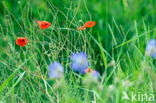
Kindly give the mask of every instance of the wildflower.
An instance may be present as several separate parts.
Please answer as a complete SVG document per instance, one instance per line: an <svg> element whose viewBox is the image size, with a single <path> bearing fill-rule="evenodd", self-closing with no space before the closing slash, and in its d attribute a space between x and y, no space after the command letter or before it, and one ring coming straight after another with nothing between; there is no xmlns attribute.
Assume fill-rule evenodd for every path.
<svg viewBox="0 0 156 103"><path fill-rule="evenodd" d="M82 52L78 53L75 53L71 55L71 58L72 62L71 66L74 71L77 71L83 74L85 73L85 69L87 69L89 65L89 63L86 53Z"/></svg>
<svg viewBox="0 0 156 103"><path fill-rule="evenodd" d="M91 73L92 76L98 79L99 75L100 74L96 71L94 69Z"/></svg>
<svg viewBox="0 0 156 103"><path fill-rule="evenodd" d="M89 68L85 70L86 75L84 77L82 83L85 85L83 86L89 89L96 90L101 90L101 86L102 87L100 84L99 79L99 73L96 71Z"/></svg>
<svg viewBox="0 0 156 103"><path fill-rule="evenodd" d="M28 42L27 38L21 37L22 38L17 38L16 43L18 45L22 47L26 45Z"/></svg>
<svg viewBox="0 0 156 103"><path fill-rule="evenodd" d="M89 68L85 70L85 74L86 73L92 76L93 78L94 76L96 80L97 79L99 78L99 73L96 71Z"/></svg>
<svg viewBox="0 0 156 103"><path fill-rule="evenodd" d="M155 58L156 56L156 40L154 39L153 39L149 41L146 48L146 55L151 56L153 58Z"/></svg>
<svg viewBox="0 0 156 103"><path fill-rule="evenodd" d="M86 28L90 28L94 26L95 26L96 22L90 21L89 21L85 23L84 26Z"/></svg>
<svg viewBox="0 0 156 103"><path fill-rule="evenodd" d="M51 63L49 66L49 77L52 78L62 78L64 75L64 69L62 65L58 62L53 62L55 63Z"/></svg>
<svg viewBox="0 0 156 103"><path fill-rule="evenodd" d="M85 73L89 73L93 71L93 70L89 68L85 70Z"/></svg>
<svg viewBox="0 0 156 103"><path fill-rule="evenodd" d="M78 27L77 30L86 30L86 27L82 26L80 27Z"/></svg>
<svg viewBox="0 0 156 103"><path fill-rule="evenodd" d="M42 29L46 29L50 27L51 25L52 24L46 21L37 21L37 23L38 23L40 28Z"/></svg>
<svg viewBox="0 0 156 103"><path fill-rule="evenodd" d="M86 30L86 28L90 28L94 26L95 26L96 22L90 21L87 22L83 25L85 26L81 26L76 29L79 30Z"/></svg>

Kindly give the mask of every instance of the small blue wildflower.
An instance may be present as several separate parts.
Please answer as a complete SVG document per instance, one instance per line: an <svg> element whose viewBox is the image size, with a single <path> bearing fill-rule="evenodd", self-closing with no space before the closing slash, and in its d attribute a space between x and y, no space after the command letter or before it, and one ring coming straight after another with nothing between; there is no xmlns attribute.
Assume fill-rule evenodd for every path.
<svg viewBox="0 0 156 103"><path fill-rule="evenodd" d="M49 77L54 79L55 78L62 78L64 75L64 69L62 65L58 62L54 62L50 64L49 67Z"/></svg>
<svg viewBox="0 0 156 103"><path fill-rule="evenodd" d="M146 47L146 55L151 56L153 58L155 58L156 56L156 40L155 39L151 39L148 43Z"/></svg>
<svg viewBox="0 0 156 103"><path fill-rule="evenodd" d="M91 72L91 75L97 79L99 78L99 73L98 72L94 70L95 71Z"/></svg>
<svg viewBox="0 0 156 103"><path fill-rule="evenodd" d="M99 72L95 71L97 70L93 70L89 68L85 70L85 74L86 73L90 75L96 79L100 78L99 77Z"/></svg>
<svg viewBox="0 0 156 103"><path fill-rule="evenodd" d="M71 66L74 71L77 71L83 74L85 73L85 69L87 69L89 65L89 63L86 53L82 52L78 53L73 53L71 56L72 63Z"/></svg>

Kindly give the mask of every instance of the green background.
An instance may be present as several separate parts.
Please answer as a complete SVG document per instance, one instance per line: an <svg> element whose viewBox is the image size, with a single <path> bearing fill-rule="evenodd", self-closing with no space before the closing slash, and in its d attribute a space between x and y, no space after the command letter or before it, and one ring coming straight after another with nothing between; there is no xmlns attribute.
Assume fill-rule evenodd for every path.
<svg viewBox="0 0 156 103"><path fill-rule="evenodd" d="M54 103L58 102L65 103L91 103L91 101L95 101L98 103L122 103L133 102L121 100L123 91L125 91L130 95L132 91L136 92L151 93L155 92L156 70L155 63L155 59L145 56L146 43L151 39L155 39L156 9L156 0L1 0L0 3L0 98L4 102L12 101L13 103L18 102L30 103L49 102ZM70 70L70 54L74 52L79 52L84 51L88 54L89 60L91 63L91 68L99 71L101 77L100 80L100 84L94 86L84 87L82 82L85 77L82 75L78 76ZM54 80L52 81L47 78L48 70L48 65L54 61L59 61L65 67L65 80L62 81L63 87L58 89L54 84L59 83ZM76 28L83 25L86 22L91 20L96 22L96 26L84 31L77 31ZM38 20L45 20L51 22L52 26L46 30L40 30L36 22ZM28 45L22 48L16 45L15 40L19 37L27 37L29 41ZM110 94L109 88L112 84L115 88ZM96 87L103 88L98 91ZM46 85L48 89L48 94L46 91ZM129 82L133 84L129 86ZM126 86L122 84L127 83ZM65 92L67 95L64 96Z"/></svg>

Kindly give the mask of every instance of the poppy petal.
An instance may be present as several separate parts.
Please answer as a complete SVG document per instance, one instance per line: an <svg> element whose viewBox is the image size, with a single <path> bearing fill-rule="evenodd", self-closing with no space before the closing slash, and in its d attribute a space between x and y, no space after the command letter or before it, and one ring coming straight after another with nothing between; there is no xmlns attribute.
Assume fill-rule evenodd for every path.
<svg viewBox="0 0 156 103"><path fill-rule="evenodd" d="M86 22L84 25L84 27L89 28L90 28L96 25L96 22L90 21Z"/></svg>

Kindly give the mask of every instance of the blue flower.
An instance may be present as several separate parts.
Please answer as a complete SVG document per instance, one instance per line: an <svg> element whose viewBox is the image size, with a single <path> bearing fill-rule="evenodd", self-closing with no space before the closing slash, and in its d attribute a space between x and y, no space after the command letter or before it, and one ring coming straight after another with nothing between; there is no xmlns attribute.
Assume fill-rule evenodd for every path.
<svg viewBox="0 0 156 103"><path fill-rule="evenodd" d="M155 58L156 56L156 40L155 39L151 39L148 43L146 49L146 55L151 56L153 58Z"/></svg>
<svg viewBox="0 0 156 103"><path fill-rule="evenodd" d="M95 71L97 70L93 70L89 68L85 70L85 73L91 75L93 78L98 79L99 77L99 72Z"/></svg>
<svg viewBox="0 0 156 103"><path fill-rule="evenodd" d="M91 74L94 78L98 79L99 77L99 73L98 72L94 70L94 71L91 72Z"/></svg>
<svg viewBox="0 0 156 103"><path fill-rule="evenodd" d="M58 78L62 78L64 75L64 69L62 65L58 62L54 62L50 64L49 67L49 77L54 79L55 77L55 79Z"/></svg>
<svg viewBox="0 0 156 103"><path fill-rule="evenodd" d="M87 69L89 65L89 63L86 53L82 52L78 53L73 53L71 56L72 63L71 66L74 71L77 71L83 74L85 73L85 69Z"/></svg>

